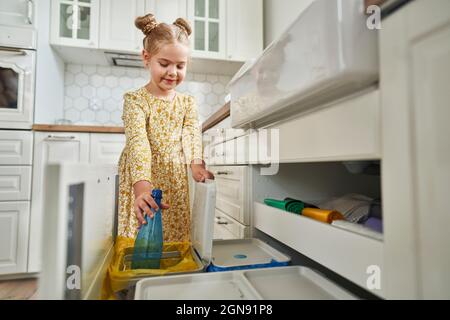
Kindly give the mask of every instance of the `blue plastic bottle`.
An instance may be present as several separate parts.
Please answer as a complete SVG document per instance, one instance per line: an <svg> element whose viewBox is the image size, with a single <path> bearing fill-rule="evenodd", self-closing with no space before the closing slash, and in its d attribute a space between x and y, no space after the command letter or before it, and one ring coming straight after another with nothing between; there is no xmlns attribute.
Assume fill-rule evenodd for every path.
<svg viewBox="0 0 450 320"><path fill-rule="evenodd" d="M162 223L161 208L154 215L152 220L147 214L145 217L147 224L141 226L135 241L132 264L131 269L160 269L160 262L162 254L163 242L163 236ZM158 189L154 189L152 192L152 196L159 208L161 207L162 191Z"/></svg>

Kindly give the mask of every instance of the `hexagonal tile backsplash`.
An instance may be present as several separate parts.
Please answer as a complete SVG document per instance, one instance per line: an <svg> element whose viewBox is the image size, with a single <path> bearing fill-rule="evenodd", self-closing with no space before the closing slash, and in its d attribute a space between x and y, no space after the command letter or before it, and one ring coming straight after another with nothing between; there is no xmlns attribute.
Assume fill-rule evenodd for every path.
<svg viewBox="0 0 450 320"><path fill-rule="evenodd" d="M65 92L64 117L76 124L87 124L102 125L123 126L122 119L123 96L125 92L136 89L146 84L149 79L148 71L144 69L117 67L94 66L71 64L66 64L65 73ZM177 89L178 92L189 94L196 98L199 112L199 119L201 123L225 104L226 86L232 78L228 76L188 73L186 79Z"/></svg>

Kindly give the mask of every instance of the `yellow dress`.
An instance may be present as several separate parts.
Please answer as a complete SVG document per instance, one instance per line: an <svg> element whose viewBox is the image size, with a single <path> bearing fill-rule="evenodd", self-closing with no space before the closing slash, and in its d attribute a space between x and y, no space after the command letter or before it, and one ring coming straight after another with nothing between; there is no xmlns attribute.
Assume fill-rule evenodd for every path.
<svg viewBox="0 0 450 320"><path fill-rule="evenodd" d="M162 202L168 204L171 208L163 210L162 216L164 241L176 242L181 241L190 241L190 214L189 189L187 172L188 166L193 159L202 159L202 142L196 103L193 97L177 93L172 102L153 96L144 86L137 90L128 92L124 96L123 120L125 128L126 144L119 161L119 205L118 232L120 236L136 238L138 224L134 211L134 198L133 185L140 180L150 181L155 189L161 189L163 193Z"/></svg>

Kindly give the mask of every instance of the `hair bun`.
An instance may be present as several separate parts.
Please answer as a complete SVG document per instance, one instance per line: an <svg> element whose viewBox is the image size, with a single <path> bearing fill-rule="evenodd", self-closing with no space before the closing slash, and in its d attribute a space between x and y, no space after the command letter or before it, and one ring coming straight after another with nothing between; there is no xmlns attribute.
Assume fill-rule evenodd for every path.
<svg viewBox="0 0 450 320"><path fill-rule="evenodd" d="M173 24L177 26L183 30L184 31L185 31L188 36L190 36L192 32L192 30L190 24L186 20L182 18L178 18Z"/></svg>
<svg viewBox="0 0 450 320"><path fill-rule="evenodd" d="M148 15L137 17L135 20L135 26L142 31L145 36L149 35L153 30L155 28L159 25L158 24L154 15L152 14L146 14Z"/></svg>

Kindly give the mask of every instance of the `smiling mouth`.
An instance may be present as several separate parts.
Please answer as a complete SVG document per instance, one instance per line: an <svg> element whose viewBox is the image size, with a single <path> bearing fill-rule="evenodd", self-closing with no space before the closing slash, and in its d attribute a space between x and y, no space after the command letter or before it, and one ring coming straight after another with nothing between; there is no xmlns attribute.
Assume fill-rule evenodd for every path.
<svg viewBox="0 0 450 320"><path fill-rule="evenodd" d="M172 83L176 81L174 80L166 79L162 79L165 81L169 83Z"/></svg>

